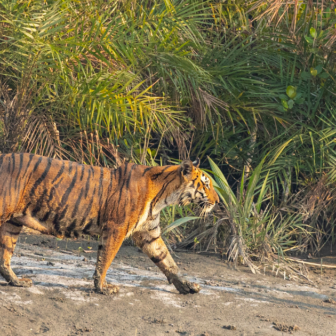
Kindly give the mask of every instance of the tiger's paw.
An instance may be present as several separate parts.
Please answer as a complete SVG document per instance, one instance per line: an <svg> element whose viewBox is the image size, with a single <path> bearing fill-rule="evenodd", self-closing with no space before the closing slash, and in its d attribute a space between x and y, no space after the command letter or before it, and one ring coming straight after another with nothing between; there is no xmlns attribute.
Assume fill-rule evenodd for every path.
<svg viewBox="0 0 336 336"><path fill-rule="evenodd" d="M27 278L22 278L20 279L15 279L14 281L10 281L9 284L13 286L20 287L31 287L33 283L31 279Z"/></svg>
<svg viewBox="0 0 336 336"><path fill-rule="evenodd" d="M110 284L105 284L103 288L96 288L96 292L100 294L106 295L110 295L117 294L119 291L119 286Z"/></svg>
<svg viewBox="0 0 336 336"><path fill-rule="evenodd" d="M182 278L175 276L172 280L172 282L177 290L178 290L180 294L193 294L198 293L201 289L200 285L199 284L190 282Z"/></svg>

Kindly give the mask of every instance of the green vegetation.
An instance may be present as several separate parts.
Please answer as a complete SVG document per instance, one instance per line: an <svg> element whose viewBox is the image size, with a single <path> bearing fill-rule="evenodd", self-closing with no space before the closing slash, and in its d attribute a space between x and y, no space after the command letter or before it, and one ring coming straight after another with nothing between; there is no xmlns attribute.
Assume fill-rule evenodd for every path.
<svg viewBox="0 0 336 336"><path fill-rule="evenodd" d="M319 252L326 243L331 244L335 242L334 195L336 153L335 140L336 129L335 76L336 9L332 1L307 1L287 2L276 0L262 1L222 0L108 1L43 0L19 1L5 0L0 4L0 148L1 152L26 151L98 165L115 167L125 159L149 165L165 164L189 157L201 157L203 168L212 171L223 201L220 208L207 220L197 219L197 210L191 207L166 209L162 215L163 227L182 217L192 217L192 222L180 221L167 228L165 238L173 245L203 250L211 248L225 252L234 260L239 260L239 256L253 268L251 258L262 260L298 251Z"/></svg>

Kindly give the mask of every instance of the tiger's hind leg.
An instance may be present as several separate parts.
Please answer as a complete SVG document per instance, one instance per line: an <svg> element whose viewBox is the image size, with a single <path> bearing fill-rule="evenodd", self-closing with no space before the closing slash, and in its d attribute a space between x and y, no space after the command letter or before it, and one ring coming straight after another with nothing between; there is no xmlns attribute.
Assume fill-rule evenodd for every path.
<svg viewBox="0 0 336 336"><path fill-rule="evenodd" d="M21 231L22 226L11 222L6 222L0 226L0 273L10 285L21 287L28 287L32 285L32 280L23 278L21 279L17 278L10 265L12 255L13 255L17 240Z"/></svg>
<svg viewBox="0 0 336 336"><path fill-rule="evenodd" d="M136 231L133 235L133 238L136 244L159 268L163 272L167 278L170 284L173 283L176 289L182 294L194 294L199 292L201 288L197 283L190 282L181 275L180 276L178 267L174 261L165 244L161 237L161 231L158 223L153 222L148 225L147 230Z"/></svg>

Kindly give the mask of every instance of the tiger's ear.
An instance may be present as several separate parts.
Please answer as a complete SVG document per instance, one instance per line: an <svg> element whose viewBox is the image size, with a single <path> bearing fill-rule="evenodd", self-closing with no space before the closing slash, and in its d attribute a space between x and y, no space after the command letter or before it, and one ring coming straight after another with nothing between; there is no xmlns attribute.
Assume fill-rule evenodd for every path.
<svg viewBox="0 0 336 336"><path fill-rule="evenodd" d="M187 176L191 174L194 168L193 163L189 160L186 160L182 161L181 165L181 169L182 175Z"/></svg>
<svg viewBox="0 0 336 336"><path fill-rule="evenodd" d="M193 162L192 162L194 167L199 168L200 163L200 159L198 158Z"/></svg>

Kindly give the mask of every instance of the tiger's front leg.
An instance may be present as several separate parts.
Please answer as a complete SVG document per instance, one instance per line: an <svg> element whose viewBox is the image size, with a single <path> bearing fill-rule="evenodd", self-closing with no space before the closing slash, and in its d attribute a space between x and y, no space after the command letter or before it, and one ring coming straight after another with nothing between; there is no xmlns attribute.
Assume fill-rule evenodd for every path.
<svg viewBox="0 0 336 336"><path fill-rule="evenodd" d="M119 286L107 284L105 279L107 271L112 262L114 258L121 246L126 234L125 230L121 227L117 227L114 223L109 223L103 228L98 248L96 269L93 278L96 292L107 295L117 293L119 292Z"/></svg>
<svg viewBox="0 0 336 336"><path fill-rule="evenodd" d="M133 238L136 244L159 268L165 275L170 283L173 283L177 290L182 294L197 293L200 291L200 287L198 284L189 282L183 277L179 273L178 267L174 261L166 246L161 237L161 231L158 222L147 225L147 229L137 231L133 234Z"/></svg>
<svg viewBox="0 0 336 336"><path fill-rule="evenodd" d="M32 279L22 278L20 279L16 276L11 267L11 260L16 244L18 238L22 228L22 226L13 222L6 222L0 226L0 273L10 285L14 286L23 287L28 287L32 285Z"/></svg>

